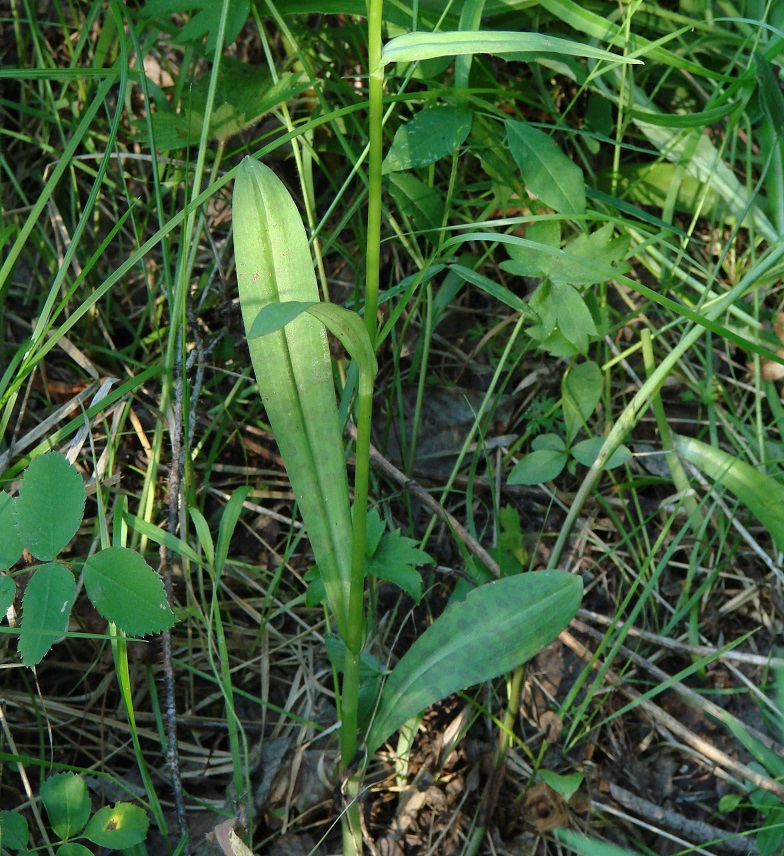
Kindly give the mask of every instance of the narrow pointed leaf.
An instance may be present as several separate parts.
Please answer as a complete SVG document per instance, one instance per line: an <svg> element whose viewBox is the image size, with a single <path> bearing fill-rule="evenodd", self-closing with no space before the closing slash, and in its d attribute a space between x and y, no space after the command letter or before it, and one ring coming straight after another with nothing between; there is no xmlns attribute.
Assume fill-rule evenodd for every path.
<svg viewBox="0 0 784 856"><path fill-rule="evenodd" d="M329 603L342 635L348 631L348 605L351 575L352 530L344 452L334 391L326 332L319 320L304 312L278 331L249 341L251 359L264 404L301 511L302 517L323 579ZM265 305L290 301L316 303L319 298L308 242L299 212L285 187L269 168L248 157L239 166L233 196L234 245L241 306L247 332Z"/></svg>
<svg viewBox="0 0 784 856"><path fill-rule="evenodd" d="M367 738L368 753L373 754L391 734L413 716L447 695L496 677L524 663L555 638L574 616L581 600L582 584L580 578L563 571L527 573L502 579L471 591L462 602L452 605L419 637L393 670L382 692L379 708Z"/></svg>
<svg viewBox="0 0 784 856"><path fill-rule="evenodd" d="M674 448L680 455L737 496L766 528L780 550L784 550L784 517L781 512L784 507L784 485L745 462L738 459L724 451L692 438L674 435Z"/></svg>

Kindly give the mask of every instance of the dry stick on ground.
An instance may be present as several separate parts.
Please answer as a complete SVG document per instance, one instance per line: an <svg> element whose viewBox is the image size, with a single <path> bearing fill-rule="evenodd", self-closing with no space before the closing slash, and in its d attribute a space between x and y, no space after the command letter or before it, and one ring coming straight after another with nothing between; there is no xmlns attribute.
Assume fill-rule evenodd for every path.
<svg viewBox="0 0 784 856"><path fill-rule="evenodd" d="M780 799L784 799L784 786L733 759L706 740L700 737L648 699L643 699L640 693L625 685L615 673L608 669L605 673L607 681L634 702L653 719L658 727L676 736L703 758L726 771L746 780L755 786L774 794ZM563 631L558 638L565 644L579 657L594 668L599 668L601 664L595 661L593 653L567 631Z"/></svg>
<svg viewBox="0 0 784 856"><path fill-rule="evenodd" d="M170 630L165 630L162 635L165 702L165 713L167 728L168 757L179 833L185 843L183 852L187 855L190 851L188 833L189 829L179 761L177 734L177 718ZM172 452L168 500L168 527L171 535L176 536L178 532L180 506L182 449L183 401L183 382L181 361L177 360L175 364L175 390L174 411L169 413L169 429ZM161 544L160 554L161 570L168 604L172 605L172 552Z"/></svg>
<svg viewBox="0 0 784 856"><path fill-rule="evenodd" d="M670 675L631 650L622 644L618 649L619 653L647 672L661 684L665 684L687 702L704 713L723 723L727 720L727 713L718 705L694 691L679 681L674 681ZM776 753L784 760L784 748L769 736L748 725L744 725L745 729L759 741ZM576 619L571 622L571 627L600 641L604 639L604 635ZM711 653L710 649L706 650Z"/></svg>
<svg viewBox="0 0 784 856"><path fill-rule="evenodd" d="M622 806L642 818L660 825L686 838L695 839L717 850L721 850L734 856L752 856L760 851L751 837L741 837L702 821L689 819L678 813L645 800L610 782L610 791L613 798Z"/></svg>
<svg viewBox="0 0 784 856"><path fill-rule="evenodd" d="M479 542L469 533L467 529L415 480L409 478L389 461L371 444L370 449L370 459L372 464L418 499L441 520L448 525L465 545L487 568L496 577L500 577L500 569L498 564ZM348 429L352 437L356 442L356 427L351 422Z"/></svg>

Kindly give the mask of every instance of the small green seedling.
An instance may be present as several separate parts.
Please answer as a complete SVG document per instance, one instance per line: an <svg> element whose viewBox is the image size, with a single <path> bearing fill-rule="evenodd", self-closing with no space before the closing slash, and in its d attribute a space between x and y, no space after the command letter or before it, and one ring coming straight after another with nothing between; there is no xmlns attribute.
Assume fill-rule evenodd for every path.
<svg viewBox="0 0 784 856"><path fill-rule="evenodd" d="M535 485L557 478L568 464L573 468L574 462L587 466L593 465L604 443L604 437L593 437L574 443L578 434L587 427L587 421L596 409L602 395L603 379L599 366L589 360L572 368L563 379L561 404L565 426L565 438L553 433L537 435L531 444L533 451L522 458L511 471L508 480L509 484ZM626 446L620 445L611 456L605 467L609 469L625 464L631 457L631 452Z"/></svg>
<svg viewBox="0 0 784 856"><path fill-rule="evenodd" d="M0 490L0 615L6 614L12 606L17 586L9 572L26 551L38 564L25 588L18 647L24 665L32 667L39 663L56 641L65 635L76 594L76 567L58 556L75 535L83 519L86 495L85 486L76 468L58 453L49 452L33 460L24 472L17 498ZM85 591L99 613L127 634L140 636L161 632L172 627L175 618L167 602L162 581L138 553L124 547L110 547L98 551L85 561L81 569Z"/></svg>
<svg viewBox="0 0 784 856"><path fill-rule="evenodd" d="M55 852L56 856L92 856L92 852L80 841L85 841L105 850L119 850L126 851L143 844L148 834L149 818L143 809L131 803L119 802L112 806L105 806L92 815L92 803L85 781L73 772L61 772L50 777L41 784L40 795L52 832L59 842ZM30 836L27 819L18 811L2 810L0 814L0 843L4 849L13 853L27 853L30 848Z"/></svg>

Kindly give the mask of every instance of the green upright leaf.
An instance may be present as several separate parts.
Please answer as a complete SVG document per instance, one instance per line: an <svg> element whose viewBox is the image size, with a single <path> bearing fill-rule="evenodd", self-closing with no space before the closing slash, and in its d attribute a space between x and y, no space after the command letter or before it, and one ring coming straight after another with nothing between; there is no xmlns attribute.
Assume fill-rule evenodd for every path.
<svg viewBox="0 0 784 856"><path fill-rule="evenodd" d="M85 589L98 612L109 621L114 622L127 634L141 636L161 632L172 627L174 623L174 616L167 602L162 580L147 564L139 554L129 548L111 547L94 554L85 564L83 574Z"/></svg>
<svg viewBox="0 0 784 856"><path fill-rule="evenodd" d="M465 107L439 106L424 109L408 122L396 131L392 144L383 163L383 173L391 173L429 165L444 157L453 153L465 140L470 132L473 116L472 111Z"/></svg>
<svg viewBox="0 0 784 856"><path fill-rule="evenodd" d="M335 397L327 336L321 322L304 312L279 331L248 341L257 382L290 479L340 634L348 634L348 606L351 577L352 526L343 443ZM319 298L307 237L298 211L287 189L269 168L247 157L238 168L233 200L234 245L241 306L246 329L250 332L262 309L268 305L291 301L314 304Z"/></svg>
<svg viewBox="0 0 784 856"><path fill-rule="evenodd" d="M505 578L471 591L464 600L449 607L413 644L394 669L383 690L378 710L367 738L368 753L373 754L389 736L409 719L440 699L452 693L498 676L524 663L555 638L574 616L581 600L582 584L580 578L563 571L542 571Z"/></svg>
<svg viewBox="0 0 784 856"><path fill-rule="evenodd" d="M4 491L0 491L0 570L7 570L13 566L23 554L24 547L17 532L14 516L15 500Z"/></svg>
<svg viewBox="0 0 784 856"><path fill-rule="evenodd" d="M444 56L459 56L479 54L505 55L530 54L532 59L550 53L597 59L620 63L639 64L639 60L624 57L583 43L536 33L475 30L460 31L428 32L422 31L403 34L388 41L383 48L381 62L382 66L392 62L412 62Z"/></svg>
<svg viewBox="0 0 784 856"><path fill-rule="evenodd" d="M67 839L80 834L89 820L92 807L87 785L80 776L72 772L61 772L50 777L43 782L40 789L40 795L46 809L50 824L56 835L62 839Z"/></svg>
<svg viewBox="0 0 784 856"><path fill-rule="evenodd" d="M108 806L101 809L91 818L84 831L84 837L91 842L101 847L113 850L125 850L142 843L146 838L149 826L149 819L144 811L139 807L129 803L117 803L114 807Z"/></svg>
<svg viewBox="0 0 784 856"><path fill-rule="evenodd" d="M674 447L679 454L711 478L728 489L738 497L766 528L780 550L784 550L784 485L762 472L722 450L692 438L674 435Z"/></svg>
<svg viewBox="0 0 784 856"><path fill-rule="evenodd" d="M57 562L40 566L35 572L26 588L22 605L22 619L18 647L24 666L33 666L40 662L54 643L65 634L76 593L76 585L72 574L67 568Z"/></svg>
<svg viewBox="0 0 784 856"><path fill-rule="evenodd" d="M33 459L24 474L14 509L14 515L18 534L23 544L36 559L48 561L56 557L74 536L82 520L86 495L83 481L77 470L60 454L52 452Z"/></svg>
<svg viewBox="0 0 784 856"><path fill-rule="evenodd" d="M570 216L584 215L586 209L584 176L581 169L559 149L556 143L548 134L523 122L507 119L506 126L510 150L521 172L522 177L528 189L546 205L558 212Z"/></svg>

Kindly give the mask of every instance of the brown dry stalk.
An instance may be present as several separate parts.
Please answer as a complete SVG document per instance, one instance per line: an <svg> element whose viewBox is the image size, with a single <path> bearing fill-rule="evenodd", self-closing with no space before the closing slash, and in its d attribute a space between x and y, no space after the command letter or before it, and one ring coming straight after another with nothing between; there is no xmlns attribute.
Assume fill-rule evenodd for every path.
<svg viewBox="0 0 784 856"><path fill-rule="evenodd" d="M632 701L637 702L638 706L653 719L658 728L673 734L705 759L726 771L746 780L756 787L774 794L780 799L784 799L784 786L733 759L706 740L697 735L672 716L648 699L643 699L640 693L625 685L615 673L608 669L605 673L606 680ZM595 660L592 652L567 631L563 631L559 636L560 641L594 669L598 669L601 664Z"/></svg>

